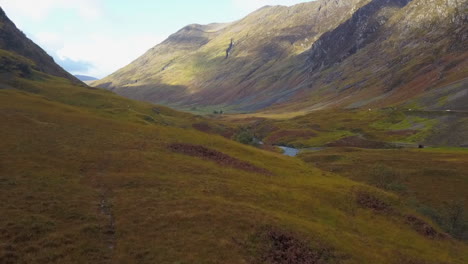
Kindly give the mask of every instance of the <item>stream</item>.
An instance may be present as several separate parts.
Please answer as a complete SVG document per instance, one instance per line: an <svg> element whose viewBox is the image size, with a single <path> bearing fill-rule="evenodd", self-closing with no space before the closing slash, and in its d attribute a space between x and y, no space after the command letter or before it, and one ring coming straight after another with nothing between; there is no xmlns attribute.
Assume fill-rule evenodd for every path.
<svg viewBox="0 0 468 264"><path fill-rule="evenodd" d="M300 151L299 149L283 146L277 146L283 150L283 154L287 156L294 157L298 155Z"/></svg>
<svg viewBox="0 0 468 264"><path fill-rule="evenodd" d="M292 157L296 157L300 152L305 150L310 151L319 151L324 149L326 148L320 147L316 147L299 149L290 147L282 146L276 146L283 150L283 155L289 156Z"/></svg>

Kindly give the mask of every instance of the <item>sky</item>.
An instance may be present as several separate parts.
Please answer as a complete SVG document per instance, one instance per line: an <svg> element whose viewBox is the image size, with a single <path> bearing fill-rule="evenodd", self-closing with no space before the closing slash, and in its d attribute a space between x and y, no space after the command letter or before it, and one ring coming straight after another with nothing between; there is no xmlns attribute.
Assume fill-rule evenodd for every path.
<svg viewBox="0 0 468 264"><path fill-rule="evenodd" d="M0 0L0 5L18 28L50 54L58 64L73 74L80 74L103 78L128 64L181 28L189 24L207 24L215 22L231 22L242 18L251 12L265 5L293 5L308 0Z"/></svg>

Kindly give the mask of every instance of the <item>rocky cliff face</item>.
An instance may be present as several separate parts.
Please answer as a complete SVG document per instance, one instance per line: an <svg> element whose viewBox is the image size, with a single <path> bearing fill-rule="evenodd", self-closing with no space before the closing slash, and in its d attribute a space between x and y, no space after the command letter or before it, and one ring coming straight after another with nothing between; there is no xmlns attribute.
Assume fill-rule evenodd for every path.
<svg viewBox="0 0 468 264"><path fill-rule="evenodd" d="M308 53L308 66L311 71L331 66L334 63L339 63L374 41L380 32L382 28L390 18L398 10L407 5L410 0L374 0L356 11L352 17L332 31L325 33L320 39L316 41L311 49Z"/></svg>
<svg viewBox="0 0 468 264"><path fill-rule="evenodd" d="M27 77L31 73L32 69L56 76L66 78L77 84L83 84L79 80L56 64L51 56L50 56L41 48L25 36L6 15L4 11L0 7L0 51L2 51L0 55L0 71L5 72L16 70L24 77ZM20 59L12 59L10 55L18 55L24 57Z"/></svg>
<svg viewBox="0 0 468 264"><path fill-rule="evenodd" d="M362 8L361 11L368 8L371 4L383 4L378 12L357 12L353 18L327 34L315 44L307 56L306 67L309 71L309 76L304 82L302 92L309 94L309 98L316 98L306 102L300 98L293 99L304 107L318 108L331 106L350 107L381 107L400 103L422 95L430 90L441 88L467 77L467 29L466 14L467 2L415 0L405 5L405 1L376 1Z"/></svg>
<svg viewBox="0 0 468 264"><path fill-rule="evenodd" d="M276 6L263 8L237 22L221 25L215 24L206 26L194 25L186 27L129 65L95 84L132 98L166 104L184 109L191 109L216 106L238 111L250 111L264 109L310 110L331 107L380 107L403 102L420 95L429 89L441 88L450 83L467 77L467 37L466 0L322 0L289 7ZM229 59L226 59L226 51L229 47ZM235 44L230 48L231 39Z"/></svg>

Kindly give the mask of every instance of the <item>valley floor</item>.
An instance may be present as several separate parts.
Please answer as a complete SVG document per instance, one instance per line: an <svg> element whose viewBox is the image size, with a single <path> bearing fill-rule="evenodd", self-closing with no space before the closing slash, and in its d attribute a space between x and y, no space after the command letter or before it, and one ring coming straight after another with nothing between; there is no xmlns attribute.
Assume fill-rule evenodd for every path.
<svg viewBox="0 0 468 264"><path fill-rule="evenodd" d="M0 124L3 134L0 143L0 249L0 263L319 263L389 263L465 264L468 259L468 249L458 217L456 223L447 223L444 213L438 221L426 212L458 209L465 213L457 203L446 207L444 202L466 197L466 151L457 150L402 150L394 149L330 148L317 152L303 153L297 158L284 156L269 144L281 144L296 146L319 146L358 134L376 136L364 144L381 146L383 138L399 139L400 135L389 135L378 127L388 124L378 113L341 113L313 116L329 120L350 119L334 132L333 124L301 119L255 122L212 120L179 112L162 107L128 100L105 91L74 86L58 78L47 81L17 80L16 89L0 90ZM421 122L429 126L431 121L412 117L409 122L399 114L390 118L396 127L412 127ZM264 150L233 141L249 138L250 133L256 133L265 143ZM374 126L366 127L367 120L351 120L349 116L376 118ZM353 125L361 125L360 130L352 130Z"/></svg>

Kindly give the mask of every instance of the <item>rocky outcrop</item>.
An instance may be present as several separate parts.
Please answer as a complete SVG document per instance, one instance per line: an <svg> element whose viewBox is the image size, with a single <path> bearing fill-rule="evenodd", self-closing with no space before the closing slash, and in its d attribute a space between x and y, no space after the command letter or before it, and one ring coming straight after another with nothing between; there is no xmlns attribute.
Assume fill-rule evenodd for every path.
<svg viewBox="0 0 468 264"><path fill-rule="evenodd" d="M232 38L229 46L226 51L226 55L225 59L227 59L229 56L234 46L234 42Z"/></svg>
<svg viewBox="0 0 468 264"><path fill-rule="evenodd" d="M336 63L339 63L354 54L367 45L373 42L381 32L382 28L391 16L399 9L407 5L412 0L375 0L357 10L349 20L342 24L334 30L326 33L318 40L314 44L308 54L308 66L310 71L314 71L328 67Z"/></svg>

